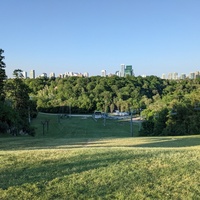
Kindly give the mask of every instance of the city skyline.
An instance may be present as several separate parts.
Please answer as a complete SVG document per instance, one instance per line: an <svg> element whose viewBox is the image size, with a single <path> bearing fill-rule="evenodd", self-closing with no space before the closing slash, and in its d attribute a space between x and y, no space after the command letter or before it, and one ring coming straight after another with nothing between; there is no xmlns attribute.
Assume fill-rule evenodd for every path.
<svg viewBox="0 0 200 200"><path fill-rule="evenodd" d="M66 70L59 73L58 73L54 71L49 71L48 69L48 72L44 70L40 70L35 72L35 77L37 77L44 73L50 74L51 73L55 73L57 77L58 76L61 74L64 74L69 72L78 73L82 74L87 73L91 76L101 76L102 70L106 70L107 75L108 74L116 74L117 71L120 71L120 67L123 65L125 66L126 65L122 64L120 65L119 65L115 68L113 67L114 72L106 69L111 69L108 67L103 69L99 67L98 69L100 69L98 73L96 74L91 74L90 72L86 71L81 71L74 70L71 68L73 70L68 71ZM167 75L171 73L177 73L180 75L183 74L189 75L189 73L194 73L200 70L200 67L192 67L193 70L187 71L181 71L177 72L177 71L175 68L174 71L166 71L165 73L163 72L160 74L155 74L151 73L147 74L148 73L139 74L135 69L137 68L133 68L134 74L134 75L139 76L152 76L150 75L156 76L161 78L164 76L162 75ZM12 78L13 76L13 72L16 69L20 69L25 72L31 71L33 68L26 67L25 69L19 66L18 68L13 68L13 71L9 73L9 74L7 73L8 69L7 65L5 69L6 70L6 74L8 78ZM68 68L66 67L65 67L66 69Z"/></svg>
<svg viewBox="0 0 200 200"><path fill-rule="evenodd" d="M53 77L58 78L56 77L64 78L70 76L86 77L90 77L89 73L87 72L81 73L83 72L76 72L70 71L72 72L66 72L59 74L55 75L57 74L54 72L50 72L48 76L48 73L44 72L42 74L38 75L37 75L35 70L30 70L29 76L28 77L28 72L21 69L24 78L32 78L45 77L49 77L49 78ZM129 65L121 64L119 70L115 71L115 73L111 72L108 73L106 69L101 70L100 75L91 75L94 76L100 76L105 77L109 76L116 75L120 77L125 77L128 75L135 76L134 70L132 67L132 65ZM162 79L176 80L181 79L185 79L187 78L192 79L199 78L200 76L200 71L198 70L194 71L196 72L180 73L180 74L176 72L170 72L166 74L163 73L161 76L156 76ZM140 76L145 77L149 75L142 74L144 75L137 75ZM126 71L127 69L127 73ZM154 74L153 76L155 76Z"/></svg>
<svg viewBox="0 0 200 200"><path fill-rule="evenodd" d="M119 67L119 63L132 63L135 75L154 75L160 77L163 73L167 73L175 71L180 74L198 71L200 64L199 54L200 52L200 29L199 22L200 14L199 10L200 4L200 0L170 0L166 1L154 0L150 1L144 0L109 0L95 1L91 0L85 1L78 0L70 1L42 0L29 1L23 0L3 0L1 3L2 10L0 16L2 20L1 28L0 47L4 52L7 76L12 76L12 72L16 69L23 68L26 72L34 68L39 75L46 71L58 74L68 71L82 72L87 71L91 76L96 75L100 75L102 69L106 69L109 72L114 72Z"/></svg>

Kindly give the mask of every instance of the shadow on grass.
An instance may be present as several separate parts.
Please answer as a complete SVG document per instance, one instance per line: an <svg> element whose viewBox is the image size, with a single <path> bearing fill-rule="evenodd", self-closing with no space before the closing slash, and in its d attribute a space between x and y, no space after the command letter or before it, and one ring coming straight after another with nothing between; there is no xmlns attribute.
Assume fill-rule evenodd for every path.
<svg viewBox="0 0 200 200"><path fill-rule="evenodd" d="M134 147L151 148L176 148L187 147L200 146L200 136L195 136L197 137L191 136L193 137L176 138L178 137L166 138L150 138L148 139L148 143L140 144L131 145L128 147Z"/></svg>
<svg viewBox="0 0 200 200"><path fill-rule="evenodd" d="M81 148L86 147L90 145L95 145L103 147L107 143L106 140L102 140L102 138L38 138L29 138L20 137L16 138L5 138L0 141L0 150L6 151L25 150L33 150L52 149L64 149Z"/></svg>
<svg viewBox="0 0 200 200"><path fill-rule="evenodd" d="M6 168L0 172L0 177L4 180L0 182L0 188L4 189L4 190L10 187L15 186L19 186L25 184L31 184L40 182L40 185L44 185L48 182L56 178L58 179L73 174L80 173L91 170L104 168L114 164L118 164L123 161L132 162L132 160L137 160L148 156L144 153L131 154L126 151L119 152L117 151L113 151L109 154L106 150L98 152L92 153L88 153L80 154L75 156L67 157L56 159L43 160L37 163L32 166L30 166L28 158L22 167L14 167L10 170Z"/></svg>
<svg viewBox="0 0 200 200"><path fill-rule="evenodd" d="M125 138L121 137L99 138L27 138L23 137L13 138L2 138L0 141L0 150L8 151L19 150L28 150L51 149L64 149L87 148L101 148L122 147L145 148L172 148L191 147L200 146L200 134L195 136L171 137L145 137L141 138L135 137Z"/></svg>

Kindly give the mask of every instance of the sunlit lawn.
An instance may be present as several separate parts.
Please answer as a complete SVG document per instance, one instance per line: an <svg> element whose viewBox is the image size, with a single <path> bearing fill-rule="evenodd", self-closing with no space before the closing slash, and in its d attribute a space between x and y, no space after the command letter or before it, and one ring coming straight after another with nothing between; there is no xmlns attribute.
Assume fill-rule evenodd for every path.
<svg viewBox="0 0 200 200"><path fill-rule="evenodd" d="M35 122L38 129L35 137L6 137L0 138L0 199L42 199L134 199L200 199L200 136L168 137L154 137L148 138L130 137L130 125L124 130L119 128L125 126L127 122L120 122L124 125L119 125L115 124L115 132L110 135L108 129L112 128L107 123L107 128L100 123L99 128L96 132L88 127L83 128L82 131L86 130L85 137L79 137L82 130L69 133L65 130L64 119L59 126L52 120L51 128L43 137L41 124ZM59 132L54 135L52 131L56 125ZM90 126L94 128L98 123L90 121ZM68 130L73 130L73 120L71 120L71 126ZM81 119L76 122L82 124ZM105 134L101 129L105 129ZM63 131L60 130L63 125Z"/></svg>

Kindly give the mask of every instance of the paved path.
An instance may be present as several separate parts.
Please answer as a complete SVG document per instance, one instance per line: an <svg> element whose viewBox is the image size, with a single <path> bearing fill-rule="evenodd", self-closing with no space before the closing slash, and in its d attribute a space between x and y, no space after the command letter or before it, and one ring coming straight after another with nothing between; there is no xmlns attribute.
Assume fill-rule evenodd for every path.
<svg viewBox="0 0 200 200"><path fill-rule="evenodd" d="M56 113L47 113L39 112L40 114L49 115L66 115L70 117L81 117L85 118L92 117L94 116L91 114L70 114ZM113 116L110 118L115 119L121 119L128 118L131 116ZM132 117L133 122L141 123L143 120L140 119L140 117L135 118L134 116L133 119Z"/></svg>

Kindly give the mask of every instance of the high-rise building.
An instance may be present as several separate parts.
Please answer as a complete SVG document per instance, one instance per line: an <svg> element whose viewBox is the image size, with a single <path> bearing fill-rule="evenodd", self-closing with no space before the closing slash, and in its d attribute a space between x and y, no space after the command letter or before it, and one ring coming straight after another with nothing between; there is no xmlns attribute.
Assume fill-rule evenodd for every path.
<svg viewBox="0 0 200 200"><path fill-rule="evenodd" d="M195 79L195 73L193 72L192 71L189 75L189 79Z"/></svg>
<svg viewBox="0 0 200 200"><path fill-rule="evenodd" d="M126 75L132 76L133 74L133 72L132 65L126 65L126 67L124 71L124 76L128 76Z"/></svg>
<svg viewBox="0 0 200 200"><path fill-rule="evenodd" d="M27 72L25 71L23 71L23 78L26 79L27 77Z"/></svg>
<svg viewBox="0 0 200 200"><path fill-rule="evenodd" d="M195 78L200 78L200 71L196 71L195 74Z"/></svg>
<svg viewBox="0 0 200 200"><path fill-rule="evenodd" d="M66 77L65 74L59 74L59 76L57 77L61 78L65 78Z"/></svg>
<svg viewBox="0 0 200 200"><path fill-rule="evenodd" d="M40 77L47 78L47 73L42 73L40 76Z"/></svg>
<svg viewBox="0 0 200 200"><path fill-rule="evenodd" d="M164 79L166 79L166 75L164 74L162 74L161 78Z"/></svg>
<svg viewBox="0 0 200 200"><path fill-rule="evenodd" d="M106 70L102 70L101 72L101 76L104 77L106 77Z"/></svg>
<svg viewBox="0 0 200 200"><path fill-rule="evenodd" d="M30 73L30 78L35 79L35 70L31 70Z"/></svg>
<svg viewBox="0 0 200 200"><path fill-rule="evenodd" d="M87 72L85 72L83 76L85 77L89 77L89 73Z"/></svg>
<svg viewBox="0 0 200 200"><path fill-rule="evenodd" d="M55 78L55 73L53 72L50 73L50 78Z"/></svg>
<svg viewBox="0 0 200 200"><path fill-rule="evenodd" d="M69 74L68 72L69 76L74 76L74 72L69 72Z"/></svg>
<svg viewBox="0 0 200 200"><path fill-rule="evenodd" d="M173 73L169 73L168 75L168 79L171 80L173 79Z"/></svg>
<svg viewBox="0 0 200 200"><path fill-rule="evenodd" d="M70 75L70 73L69 72L65 72L64 77L69 77Z"/></svg>
<svg viewBox="0 0 200 200"><path fill-rule="evenodd" d="M184 80L185 78L186 80L186 74L181 74L180 79Z"/></svg>
<svg viewBox="0 0 200 200"><path fill-rule="evenodd" d="M117 72L116 70L115 75L120 76L120 72L118 70Z"/></svg>
<svg viewBox="0 0 200 200"><path fill-rule="evenodd" d="M197 72L192 72L187 75L183 73L182 73L179 77L177 72L171 73L170 72L166 78L170 80L177 80L181 79L182 80L187 78L190 79L195 79L200 78L200 71L195 71ZM163 80L164 78L164 73L162 76Z"/></svg>
<svg viewBox="0 0 200 200"><path fill-rule="evenodd" d="M178 78L178 74L179 73L175 72L174 71L172 79L173 78L175 80L179 79Z"/></svg>
<svg viewBox="0 0 200 200"><path fill-rule="evenodd" d="M125 64L121 64L121 66L120 77L124 77L125 75Z"/></svg>

